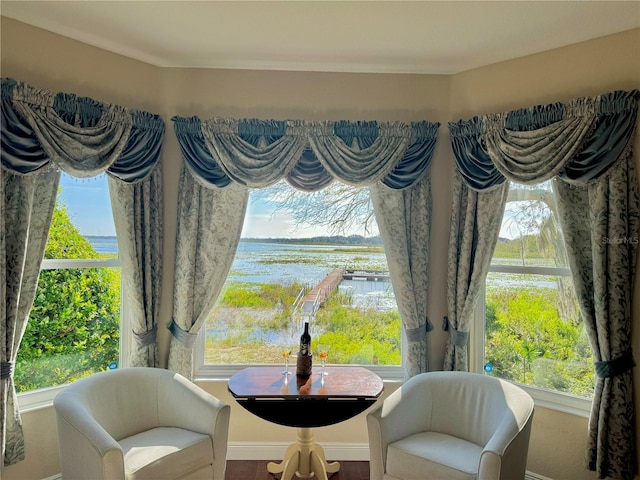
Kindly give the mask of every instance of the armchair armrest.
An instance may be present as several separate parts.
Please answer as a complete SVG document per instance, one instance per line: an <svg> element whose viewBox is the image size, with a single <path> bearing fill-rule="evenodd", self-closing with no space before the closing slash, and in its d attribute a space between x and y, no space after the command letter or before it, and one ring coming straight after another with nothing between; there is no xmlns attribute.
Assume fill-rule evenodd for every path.
<svg viewBox="0 0 640 480"><path fill-rule="evenodd" d="M230 415L230 406L211 395L187 379L177 374L173 377L166 379L158 384L159 414L161 424L183 428L211 436L213 441L214 459L214 478L224 478L224 469L226 460L227 444Z"/></svg>
<svg viewBox="0 0 640 480"><path fill-rule="evenodd" d="M386 464L386 454L388 445L398 440L427 429L431 403L427 394L414 382L409 381L384 400L382 405L367 415L367 420L369 439L371 480L382 480Z"/></svg>
<svg viewBox="0 0 640 480"><path fill-rule="evenodd" d="M86 408L78 407L78 403L70 403L68 397L73 396L68 394L64 390L54 399L59 437L61 467L65 480L82 479L90 478L98 480L124 478L124 459L121 447L93 417Z"/></svg>
<svg viewBox="0 0 640 480"><path fill-rule="evenodd" d="M530 432L533 416L533 409L524 424L520 425L514 415L506 415L493 435L486 444L481 455L479 469L479 480L486 478L498 478L505 480L524 478L526 469L526 463Z"/></svg>

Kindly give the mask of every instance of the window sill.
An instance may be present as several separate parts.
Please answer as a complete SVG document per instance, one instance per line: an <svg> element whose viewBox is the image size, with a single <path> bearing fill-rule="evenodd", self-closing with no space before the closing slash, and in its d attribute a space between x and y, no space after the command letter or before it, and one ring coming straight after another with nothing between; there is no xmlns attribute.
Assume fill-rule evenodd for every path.
<svg viewBox="0 0 640 480"><path fill-rule="evenodd" d="M517 384L531 395L536 405L545 408L588 418L591 410L592 400L520 384ZM52 406L54 397L66 386L57 386L18 394L19 413L24 413L50 407ZM227 380L238 371L250 365L222 366L205 365L201 367L196 373L194 380L198 381ZM365 366L377 374L386 382L403 382L403 372L402 367Z"/></svg>
<svg viewBox="0 0 640 480"><path fill-rule="evenodd" d="M589 418L592 405L592 400L587 398L579 397L572 395L516 383L514 383L529 393L534 400L535 405L545 408L574 415Z"/></svg>
<svg viewBox="0 0 640 480"><path fill-rule="evenodd" d="M202 365L198 367L194 376L194 381L228 380L232 376L239 371L250 366L255 366L246 364L247 365ZM396 366L357 365L368 369L380 376L383 381L402 381L404 375L402 367Z"/></svg>
<svg viewBox="0 0 640 480"><path fill-rule="evenodd" d="M18 403L20 414L24 413L50 407L53 405L53 400L55 397L66 385L47 388L17 394L18 399Z"/></svg>
<svg viewBox="0 0 640 480"><path fill-rule="evenodd" d="M558 392L551 391L527 385L517 384L531 395L536 405L545 408L588 418L590 415L592 400ZM237 372L252 365L246 365L203 365L198 368L194 377L194 381L226 381ZM402 382L404 373L402 367L398 366L384 366L362 365L380 376L383 381L388 382Z"/></svg>

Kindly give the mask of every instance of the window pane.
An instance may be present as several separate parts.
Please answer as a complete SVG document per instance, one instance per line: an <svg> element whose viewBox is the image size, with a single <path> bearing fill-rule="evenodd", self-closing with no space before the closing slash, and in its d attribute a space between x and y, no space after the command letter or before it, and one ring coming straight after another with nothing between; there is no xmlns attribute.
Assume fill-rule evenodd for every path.
<svg viewBox="0 0 640 480"><path fill-rule="evenodd" d="M486 279L485 345L484 354L485 372L509 380L546 389L584 397L592 397L594 385L594 375L591 351L576 296L571 275L553 272L553 267L566 268L568 264L564 241L557 220L555 197L549 182L534 187L511 184L499 241L494 252L491 268L510 265L509 273L490 271ZM535 267L551 267L545 271Z"/></svg>
<svg viewBox="0 0 640 480"><path fill-rule="evenodd" d="M86 180L75 179L63 174L45 252L45 261L39 276L38 285L24 336L19 349L15 373L16 390L20 392L64 384L91 373L117 366L119 354L120 301L120 267L63 268L56 264L53 269L45 264L51 259L93 259L99 263L101 259L117 258L117 245L105 175Z"/></svg>
<svg viewBox="0 0 640 480"><path fill-rule="evenodd" d="M21 392L65 384L92 373L109 369L111 364L117 364L119 355L120 293L120 268L94 268L41 270L37 292L18 354L15 372L16 391Z"/></svg>
<svg viewBox="0 0 640 480"><path fill-rule="evenodd" d="M546 182L534 187L512 183L510 187L508 201L505 208L500 235L491 264L502 265L514 265L544 267L554 266L563 267L569 266L561 230L557 220L557 206L550 182Z"/></svg>
<svg viewBox="0 0 640 480"><path fill-rule="evenodd" d="M309 319L313 350L319 343L330 344L328 363L401 365L400 319L388 274L388 268L380 238L376 236L332 236L328 231L308 222L295 222L286 209L278 210L262 197L252 194L241 241L232 267L217 305L206 321L205 364L264 364L283 363L282 352L291 350L293 366L304 321ZM309 309L314 309L311 290L337 271L341 272L354 271L353 280L345 278L329 290L330 296L322 306L316 305L316 313L309 316Z"/></svg>
<svg viewBox="0 0 640 480"><path fill-rule="evenodd" d="M592 397L594 385L594 373L591 351L570 277L558 277L537 275L489 273L486 286L486 311L485 370L490 370L493 375L517 382L585 397Z"/></svg>
<svg viewBox="0 0 640 480"><path fill-rule="evenodd" d="M56 209L54 213L53 225L58 217L60 221L71 223L82 237L90 241L92 249L88 249L83 241L79 246L74 239L63 237L54 237L55 230L50 231L49 243L47 249L46 258L68 259L87 258L117 258L117 244L106 174L88 179L78 179L63 173L61 177ZM64 236L64 231L59 234Z"/></svg>

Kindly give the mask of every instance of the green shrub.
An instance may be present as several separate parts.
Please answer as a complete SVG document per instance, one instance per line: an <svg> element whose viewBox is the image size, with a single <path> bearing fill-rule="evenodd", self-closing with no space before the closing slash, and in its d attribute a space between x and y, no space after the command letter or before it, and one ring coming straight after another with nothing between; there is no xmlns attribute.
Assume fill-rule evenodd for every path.
<svg viewBox="0 0 640 480"><path fill-rule="evenodd" d="M485 359L493 366L494 374L503 378L522 383L583 396L591 396L594 384L594 375L590 351L583 323L573 319L562 319L558 313L559 295L558 289L548 288L537 288L519 291L497 291L487 296Z"/></svg>
<svg viewBox="0 0 640 480"><path fill-rule="evenodd" d="M119 351L120 279L119 272L112 268L72 268L65 269L41 270L39 277L37 291L18 353L15 372L16 390L20 392L64 384L91 373L107 369L110 362L118 361ZM72 223L64 205L56 204L44 258L88 259L101 257Z"/></svg>

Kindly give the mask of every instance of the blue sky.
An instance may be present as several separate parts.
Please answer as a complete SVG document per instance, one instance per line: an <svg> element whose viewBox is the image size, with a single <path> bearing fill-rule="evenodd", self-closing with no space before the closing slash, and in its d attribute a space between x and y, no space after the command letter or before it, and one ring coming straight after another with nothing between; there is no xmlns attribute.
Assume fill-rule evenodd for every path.
<svg viewBox="0 0 640 480"><path fill-rule="evenodd" d="M71 219L83 235L110 236L115 236L115 228L113 222L106 175L85 179L79 179L63 174L60 183L62 199L66 205ZM271 207L263 201L252 199L249 204L242 233L242 238L300 238L327 235L326 229L307 224L297 228L292 217L285 212L278 212L274 214ZM510 230L504 221L501 236L509 238L514 238L518 236L517 232Z"/></svg>
<svg viewBox="0 0 640 480"><path fill-rule="evenodd" d="M293 218L288 213L280 211L273 213L274 207L261 200L254 199L250 196L249 202L241 236L244 238L304 238L328 235L327 229L308 224L301 225L297 227Z"/></svg>
<svg viewBox="0 0 640 480"><path fill-rule="evenodd" d="M115 236L115 229L113 220L106 175L85 179L80 179L72 177L63 173L60 180L61 198L66 206L72 222L79 228L81 234L86 235L109 236Z"/></svg>
<svg viewBox="0 0 640 480"><path fill-rule="evenodd" d="M72 221L79 229L82 235L109 236L115 236L115 228L113 222L106 175L85 179L79 179L63 174L60 183L62 200L66 205ZM295 238L326 235L326 230L309 225L296 229L295 224L291 216L283 212L273 213L271 207L264 202L255 200L250 202L245 219L242 236L246 238L280 238L284 237Z"/></svg>
<svg viewBox="0 0 640 480"><path fill-rule="evenodd" d="M63 174L60 183L62 200L66 204L71 220L79 229L82 235L115 236L116 232L114 227L106 175L90 178L80 179ZM247 209L247 213L242 231L242 238L300 238L327 235L326 229L308 224L296 227L293 218L285 212L278 212L274 214L271 207L263 201L257 200L251 200ZM519 234L506 226L508 222L504 222L500 235L509 238L515 238ZM359 234L363 232L349 232Z"/></svg>

